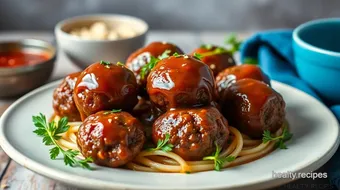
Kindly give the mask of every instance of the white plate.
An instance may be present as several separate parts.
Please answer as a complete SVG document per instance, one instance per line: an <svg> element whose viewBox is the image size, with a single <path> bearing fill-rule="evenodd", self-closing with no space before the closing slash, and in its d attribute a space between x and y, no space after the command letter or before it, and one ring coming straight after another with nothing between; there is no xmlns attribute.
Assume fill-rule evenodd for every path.
<svg viewBox="0 0 340 190"><path fill-rule="evenodd" d="M104 189L205 189L219 188L230 189L238 188L242 189L247 188L251 189L268 188L292 181L288 179L276 179L272 177L272 172L308 172L316 170L328 161L337 149L339 142L339 130L337 121L330 111L322 104L310 96L298 90L278 82L273 82L273 87L282 94L287 104L287 118L291 127L291 131L294 135L292 140L288 142L288 150L277 150L265 157L251 163L217 172L213 171L189 174L148 173L119 169L114 169L96 166L95 171L89 171L84 169L65 166L62 160L53 161L49 159L48 147L42 144L41 139L32 132L34 128L31 117L41 112L48 116L52 115L52 92L60 80L40 88L26 95L11 106L1 118L0 143L5 152L14 160L20 164L38 173L65 183L80 187Z"/></svg>

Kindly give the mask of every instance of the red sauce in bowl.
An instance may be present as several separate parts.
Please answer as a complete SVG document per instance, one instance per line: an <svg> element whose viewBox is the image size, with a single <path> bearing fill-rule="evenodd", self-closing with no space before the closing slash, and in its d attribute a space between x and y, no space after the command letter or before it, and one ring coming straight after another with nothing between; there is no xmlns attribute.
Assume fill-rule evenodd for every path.
<svg viewBox="0 0 340 190"><path fill-rule="evenodd" d="M36 53L21 51L14 51L12 52L0 52L0 67L12 67L25 66L37 64L47 60L51 57L50 56L49 54L44 52Z"/></svg>

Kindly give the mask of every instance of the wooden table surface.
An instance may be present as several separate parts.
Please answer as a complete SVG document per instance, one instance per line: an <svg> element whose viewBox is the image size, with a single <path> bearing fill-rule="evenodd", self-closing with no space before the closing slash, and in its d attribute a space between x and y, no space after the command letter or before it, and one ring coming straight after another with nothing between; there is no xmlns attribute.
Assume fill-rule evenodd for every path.
<svg viewBox="0 0 340 190"><path fill-rule="evenodd" d="M0 148L0 189L25 190L34 190L38 189L45 190L58 190L65 189L74 190L78 189L44 177L43 177L19 165L9 158ZM147 42L158 41L167 41L175 43L186 52L190 52L196 47L203 43L210 43L223 45L225 37L228 33L226 32L200 32L178 31L151 31L147 38ZM327 179L318 179L314 180L310 179L301 179L274 189L333 189L329 184ZM54 41L53 33L49 32L16 32L7 31L3 32L0 32L0 41L16 40L18 39L31 38L40 39L52 42ZM72 65L69 60L65 57L61 51L59 51L55 68L52 76L50 80L53 81L62 78L68 74L79 70L76 66ZM5 109L16 99L0 99L0 116ZM250 32L237 33L241 39L248 37L253 33ZM317 171L324 171L324 168L321 168Z"/></svg>

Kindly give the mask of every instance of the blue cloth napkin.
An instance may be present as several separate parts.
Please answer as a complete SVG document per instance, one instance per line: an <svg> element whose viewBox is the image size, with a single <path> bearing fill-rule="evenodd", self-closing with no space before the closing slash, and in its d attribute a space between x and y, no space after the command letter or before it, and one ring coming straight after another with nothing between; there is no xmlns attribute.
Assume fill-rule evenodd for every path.
<svg viewBox="0 0 340 190"><path fill-rule="evenodd" d="M256 34L244 42L243 43L240 50L241 60L243 60L246 58L252 58L257 59L259 64L265 73L268 74L271 79L276 80L282 82L299 89L309 94L322 102L322 100L312 88L298 76L294 66L293 67L294 61L292 45L292 30L275 30L263 32ZM332 158L327 164L328 172L328 176L330 180L331 184L335 185L340 190L340 151L339 149ZM334 114L340 122L340 105L332 105L328 107Z"/></svg>

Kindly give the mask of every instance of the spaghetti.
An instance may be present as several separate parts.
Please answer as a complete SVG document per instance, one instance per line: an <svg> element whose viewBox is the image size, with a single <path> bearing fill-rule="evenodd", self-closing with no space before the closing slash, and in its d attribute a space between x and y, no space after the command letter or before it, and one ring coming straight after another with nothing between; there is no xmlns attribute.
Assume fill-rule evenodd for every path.
<svg viewBox="0 0 340 190"><path fill-rule="evenodd" d="M142 150L135 159L127 164L127 168L138 171L151 172L188 173L214 170L214 161L209 160L195 161L186 161L178 155L172 152L167 152L160 150L155 150L151 151L147 150ZM228 127L231 133L230 136L231 142L227 148L221 152L220 157L226 157L230 156L235 157L235 160L223 163L223 168L231 167L251 162L267 155L275 149L275 141L264 143L260 140L253 140L247 136L240 133L240 131L233 127ZM70 127L68 131L63 134L61 139L58 140L58 144L64 149L79 150L77 144L77 134L79 126L83 123L79 122L69 122ZM282 127L274 134L279 137L282 133ZM58 123L60 117L54 116L53 120Z"/></svg>

